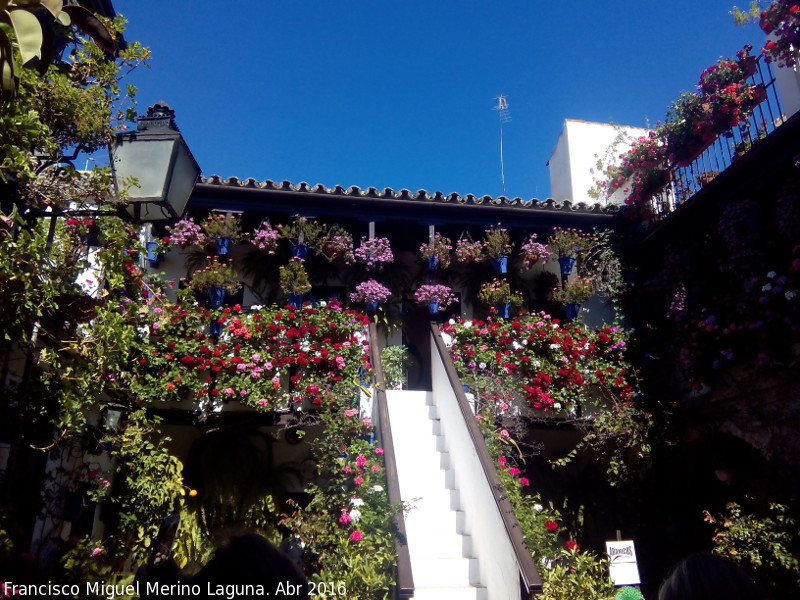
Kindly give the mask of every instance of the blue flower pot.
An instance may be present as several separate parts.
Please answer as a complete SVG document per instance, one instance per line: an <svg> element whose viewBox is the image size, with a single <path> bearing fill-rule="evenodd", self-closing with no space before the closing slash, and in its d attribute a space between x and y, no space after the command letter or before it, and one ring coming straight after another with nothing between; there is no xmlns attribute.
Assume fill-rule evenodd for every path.
<svg viewBox="0 0 800 600"><path fill-rule="evenodd" d="M430 257L427 259L427 263L428 269L434 271L439 269L440 265L438 257Z"/></svg>
<svg viewBox="0 0 800 600"><path fill-rule="evenodd" d="M301 259L301 260L306 258L308 251L308 246L305 244L292 244L290 247L290 251L293 258Z"/></svg>
<svg viewBox="0 0 800 600"><path fill-rule="evenodd" d="M216 308L221 307L225 299L226 295L226 289L222 287L213 287L208 289L208 298L210 306Z"/></svg>
<svg viewBox="0 0 800 600"><path fill-rule="evenodd" d="M157 252L158 243L154 241L148 241L146 244L146 257L149 262L150 266L154 268L158 266L160 262L161 258L161 254Z"/></svg>
<svg viewBox="0 0 800 600"><path fill-rule="evenodd" d="M304 295L300 293L290 292L288 295L288 303L298 308L302 306Z"/></svg>
<svg viewBox="0 0 800 600"><path fill-rule="evenodd" d="M366 310L371 313L373 313L377 311L379 305L379 301L375 300L370 302L366 303Z"/></svg>
<svg viewBox="0 0 800 600"><path fill-rule="evenodd" d="M572 321L577 318L581 308L581 303L564 303L564 309L565 317L567 321Z"/></svg>
<svg viewBox="0 0 800 600"><path fill-rule="evenodd" d="M439 310L439 302L435 301L429 301L428 305L428 309L430 314L438 314Z"/></svg>
<svg viewBox="0 0 800 600"><path fill-rule="evenodd" d="M496 306L497 313L500 318L509 318L510 316L511 303L498 303Z"/></svg>
<svg viewBox="0 0 800 600"><path fill-rule="evenodd" d="M210 332L212 336L219 336L222 332L222 323L217 319L213 319L210 323Z"/></svg>
<svg viewBox="0 0 800 600"><path fill-rule="evenodd" d="M215 240L216 249L218 255L227 255L229 252L232 243L232 239L229 237L220 237Z"/></svg>
<svg viewBox="0 0 800 600"><path fill-rule="evenodd" d="M576 259L575 257L559 257L558 260L560 267L562 275L566 276L572 273Z"/></svg>
<svg viewBox="0 0 800 600"><path fill-rule="evenodd" d="M508 265L508 256L505 255L497 257L491 258L490 261L497 274L501 275L507 273Z"/></svg>

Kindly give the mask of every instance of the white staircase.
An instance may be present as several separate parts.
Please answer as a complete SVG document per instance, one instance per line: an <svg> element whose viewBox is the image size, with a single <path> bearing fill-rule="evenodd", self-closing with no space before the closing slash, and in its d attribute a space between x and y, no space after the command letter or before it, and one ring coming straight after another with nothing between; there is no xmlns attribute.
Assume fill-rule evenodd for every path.
<svg viewBox="0 0 800 600"><path fill-rule="evenodd" d="M480 584L478 561L472 550L471 536L467 534L467 528L446 445L432 399L432 393L423 391L387 391L386 395L394 443L401 497L411 508L406 517L408 546L415 587L414 600L487 600L486 588Z"/></svg>

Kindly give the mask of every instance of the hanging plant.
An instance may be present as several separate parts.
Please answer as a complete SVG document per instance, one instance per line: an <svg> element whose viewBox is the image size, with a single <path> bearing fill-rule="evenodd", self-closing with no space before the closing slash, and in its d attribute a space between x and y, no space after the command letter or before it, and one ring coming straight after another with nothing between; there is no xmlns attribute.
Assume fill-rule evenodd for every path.
<svg viewBox="0 0 800 600"><path fill-rule="evenodd" d="M281 289L286 293L304 294L311 290L311 285L302 261L298 260L290 260L288 265L279 267L279 279Z"/></svg>
<svg viewBox="0 0 800 600"><path fill-rule="evenodd" d="M457 240L455 250L455 257L458 262L469 263L479 262L484 259L482 242L478 241L474 241L469 237L463 235Z"/></svg>
<svg viewBox="0 0 800 600"><path fill-rule="evenodd" d="M359 247L355 251L355 257L358 261L366 264L368 268L374 268L383 263L390 263L394 261L394 257L389 239L382 237L368 238L362 237Z"/></svg>
<svg viewBox="0 0 800 600"><path fill-rule="evenodd" d="M497 258L510 255L513 250L513 245L510 240L508 232L499 225L486 230L483 245L487 256L491 258Z"/></svg>
<svg viewBox="0 0 800 600"><path fill-rule="evenodd" d="M422 244L419 249L420 256L429 263L430 268L447 268L450 264L450 253L452 249L452 241L438 232L434 234L433 238Z"/></svg>
<svg viewBox="0 0 800 600"><path fill-rule="evenodd" d="M277 247L278 240L280 239L280 235L279 231L272 227L268 221L264 221L259 228L254 231L252 237L252 242L258 249L270 254L274 254Z"/></svg>
<svg viewBox="0 0 800 600"><path fill-rule="evenodd" d="M547 245L536 241L537 235L532 233L520 249L520 255L525 269L529 269L539 262L545 263L551 254Z"/></svg>
<svg viewBox="0 0 800 600"><path fill-rule="evenodd" d="M347 264L352 264L355 260L353 249L353 239L351 234L341 227L337 225L333 225L321 241L321 253L330 262L341 258Z"/></svg>

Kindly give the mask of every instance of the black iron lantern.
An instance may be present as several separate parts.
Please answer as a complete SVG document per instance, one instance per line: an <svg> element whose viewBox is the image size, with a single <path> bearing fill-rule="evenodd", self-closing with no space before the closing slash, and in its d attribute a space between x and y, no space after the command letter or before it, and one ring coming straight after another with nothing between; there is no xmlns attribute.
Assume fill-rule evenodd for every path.
<svg viewBox="0 0 800 600"><path fill-rule="evenodd" d="M127 216L135 222L176 221L182 214L201 171L175 123L173 110L166 103L160 102L150 107L146 115L138 118L136 131L118 133L110 149L111 161L117 193L125 185L125 181L134 178L139 185L127 187Z"/></svg>

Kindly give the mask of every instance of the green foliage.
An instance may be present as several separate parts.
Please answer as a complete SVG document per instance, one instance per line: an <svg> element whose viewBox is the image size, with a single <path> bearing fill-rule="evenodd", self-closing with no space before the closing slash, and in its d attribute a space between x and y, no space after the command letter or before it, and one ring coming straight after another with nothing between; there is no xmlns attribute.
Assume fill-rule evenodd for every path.
<svg viewBox="0 0 800 600"><path fill-rule="evenodd" d="M724 513L715 517L706 512L706 520L712 524L716 532L713 537L714 551L744 565L747 569L753 572L758 580L774 584L780 579L796 586L800 585L800 565L798 539L800 539L800 529L788 506L776 503L769 503L768 510L761 512L748 512L740 505L734 502L729 502Z"/></svg>
<svg viewBox="0 0 800 600"><path fill-rule="evenodd" d="M118 557L108 553L106 544L101 541L82 538L62 557L63 574L64 578L61 584L76 584L84 589L87 582L105 582L106 584L122 586L133 583L134 575L130 573L120 573L117 567ZM123 600L134 600L134 596L122 595L114 596ZM95 595L96 599L106 598L106 595Z"/></svg>
<svg viewBox="0 0 800 600"><path fill-rule="evenodd" d="M326 434L314 442L314 455L318 462L318 472L324 475L320 484L310 486L307 490L313 498L305 510L293 503L294 513L285 515L282 524L289 527L295 539L304 545L304 563L312 570L312 580L344 582L348 597L388 599L395 582L394 519L401 507L391 507L388 501L383 463L383 449L362 438L372 430L371 421L360 417L356 408L325 412L320 417Z"/></svg>
<svg viewBox="0 0 800 600"><path fill-rule="evenodd" d="M128 552L137 563L146 559L163 517L176 512L181 504L184 491L182 483L182 466L179 460L170 453L166 445L170 440L160 434L157 428L158 422L141 410L130 414L118 441L114 439L117 461L115 490L109 501L118 511L117 529L125 537L123 549Z"/></svg>
<svg viewBox="0 0 800 600"><path fill-rule="evenodd" d="M527 547L536 562L543 581L543 593L536 597L542 600L611 600L615 591L609 577L608 560L581 549L575 540L574 533L565 528L563 515L552 506L545 507L539 494L528 489L529 484L526 478L520 476L520 461L524 463L524 456L517 444L506 429L501 429L497 422L501 417L493 405L488 405L481 411L479 423L490 453L497 461L497 472L507 496L513 508Z"/></svg>
<svg viewBox="0 0 800 600"><path fill-rule="evenodd" d="M537 597L546 600L610 600L614 598L615 589L608 576L608 560L599 558L594 554L577 550L564 549L549 569L544 570L542 594Z"/></svg>
<svg viewBox="0 0 800 600"><path fill-rule="evenodd" d="M279 278L281 289L287 293L296 293L303 294L307 292L312 288L306 271L302 261L298 260L290 260L288 265L279 267Z"/></svg>
<svg viewBox="0 0 800 600"><path fill-rule="evenodd" d="M411 362L407 346L403 345L392 345L384 348L381 352L381 359L385 381L393 386L402 388L407 382L407 377L406 370Z"/></svg>

